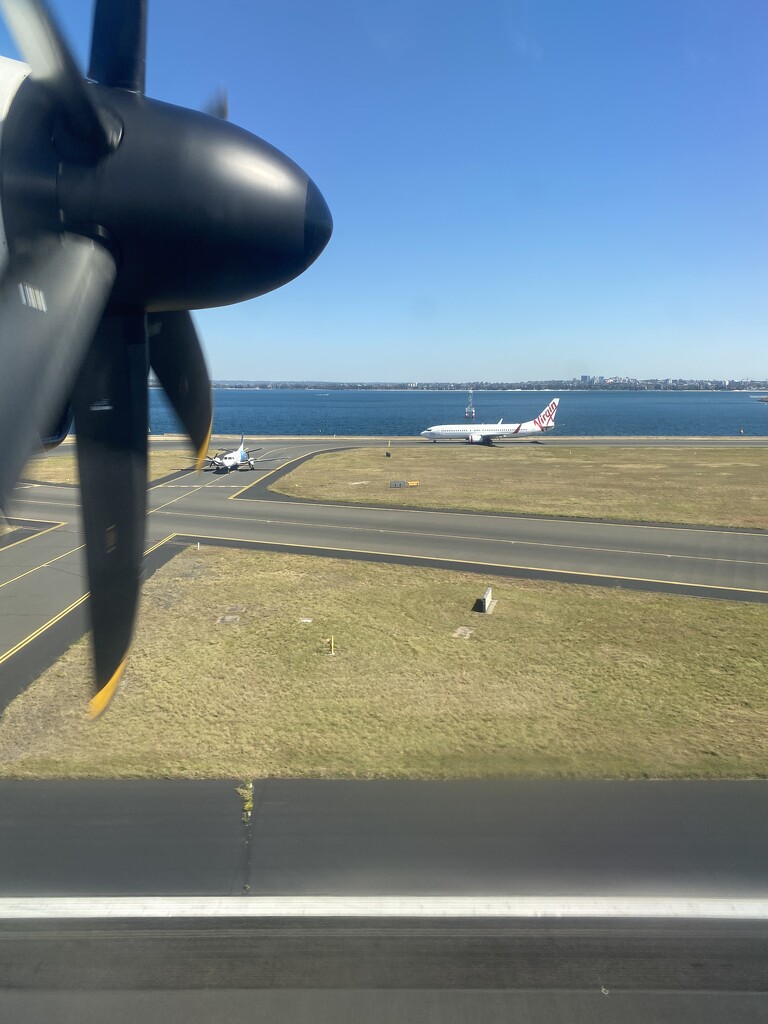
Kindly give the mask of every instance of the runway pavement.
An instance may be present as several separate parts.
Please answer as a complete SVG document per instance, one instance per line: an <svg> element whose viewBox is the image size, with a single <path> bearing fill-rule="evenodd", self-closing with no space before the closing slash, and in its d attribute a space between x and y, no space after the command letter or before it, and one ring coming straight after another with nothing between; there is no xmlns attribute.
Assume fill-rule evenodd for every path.
<svg viewBox="0 0 768 1024"><path fill-rule="evenodd" d="M143 1007L146 1020L183 1020L188 990L206 990L208 1012L226 1007L233 1021L258 1019L258 1012L287 1013L291 1020L416 1020L418 1011L431 1010L437 1020L504 1021L516 1006L540 1021L620 1019L640 1021L653 1008L654 1020L707 1020L716 1011L738 1020L758 1020L768 1007L768 790L763 783L518 781L458 782L256 780L252 818L244 820L235 781L176 782L0 782L0 969L6 990L0 1004L19 1014L51 1012L51 991L69 993L62 1001L72 1014ZM614 1001L606 1018L597 996ZM339 915L328 909L336 899L348 908ZM701 916L720 902L721 916ZM236 992L252 992L248 1004Z"/></svg>
<svg viewBox="0 0 768 1024"><path fill-rule="evenodd" d="M318 897L645 897L768 899L768 785L763 781L466 780L462 781L254 779L253 814L244 822L237 780L158 781L136 780L0 780L0 907L7 897L247 896L251 898Z"/></svg>
<svg viewBox="0 0 768 1024"><path fill-rule="evenodd" d="M0 782L0 1015L4 1020L47 1021L131 1020L137 1012L144 1021L444 1021L532 1022L764 1020L768 1005L768 789L764 783L527 781L459 782L255 780L254 814L245 821L234 781L172 782ZM702 908L723 903L722 917L702 917ZM495 909L527 903L529 910L497 914ZM330 913L334 899L356 909Z"/></svg>

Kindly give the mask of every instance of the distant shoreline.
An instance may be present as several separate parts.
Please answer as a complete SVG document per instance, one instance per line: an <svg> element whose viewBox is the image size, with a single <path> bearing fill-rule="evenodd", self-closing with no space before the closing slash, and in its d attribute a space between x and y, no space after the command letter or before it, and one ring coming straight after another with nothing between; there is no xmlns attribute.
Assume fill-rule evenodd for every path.
<svg viewBox="0 0 768 1024"><path fill-rule="evenodd" d="M308 384L275 382L270 384L228 383L211 382L213 390L244 391L249 390L272 391L282 390L324 392L329 391L334 392L375 391L422 394L434 392L443 393L459 393L471 390L477 394L496 393L532 393L555 392L578 393L637 393L646 394L677 393L708 394L712 393L753 394L768 391L768 384L748 388L678 387L606 386L582 387L578 386L548 385L525 387L472 387L429 385L417 387L388 386L384 384ZM757 399L768 402L768 394ZM161 388L152 383L151 387Z"/></svg>

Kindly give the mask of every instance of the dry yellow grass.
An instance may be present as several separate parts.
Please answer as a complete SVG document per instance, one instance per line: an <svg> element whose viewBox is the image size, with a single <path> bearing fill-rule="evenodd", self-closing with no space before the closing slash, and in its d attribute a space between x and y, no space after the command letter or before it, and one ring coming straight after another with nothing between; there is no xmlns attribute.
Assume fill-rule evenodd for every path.
<svg viewBox="0 0 768 1024"><path fill-rule="evenodd" d="M75 451L71 450L38 456L28 462L22 473L22 479L38 482L76 485L79 481ZM178 471L193 468L194 456L187 450L161 450L149 448L148 479L154 481Z"/></svg>
<svg viewBox="0 0 768 1024"><path fill-rule="evenodd" d="M316 456L273 484L273 490L299 498L431 508L452 508L548 515L768 529L768 449L687 449L599 447L568 448L526 444L489 449L481 446L426 445L422 447L392 449L392 458L386 458L381 448L368 448ZM419 487L390 489L390 480L419 480Z"/></svg>
<svg viewBox="0 0 768 1024"><path fill-rule="evenodd" d="M768 775L768 697L766 693L767 606L493 578L434 570L255 552L207 549L185 551L148 581L134 648L122 689L102 720L86 721L90 660L85 640L76 645L6 710L0 725L0 774L7 776L261 777L266 776L371 777L597 776L602 777L751 777ZM472 613L472 602L490 582L500 603L492 617ZM459 625L475 630L467 639L452 636ZM337 653L331 658L326 641L333 634ZM228 614L239 622L219 623Z"/></svg>

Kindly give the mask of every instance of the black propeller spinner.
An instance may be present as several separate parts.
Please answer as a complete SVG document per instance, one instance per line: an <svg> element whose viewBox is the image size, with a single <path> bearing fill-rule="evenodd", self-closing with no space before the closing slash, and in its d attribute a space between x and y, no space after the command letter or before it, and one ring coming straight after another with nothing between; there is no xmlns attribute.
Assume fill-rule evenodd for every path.
<svg viewBox="0 0 768 1024"><path fill-rule="evenodd" d="M144 544L147 464L147 372L151 365L190 437L202 466L212 428L212 400L207 370L189 310L229 304L266 293L299 276L322 252L332 232L331 214L317 187L297 165L264 141L219 118L145 98L146 0L95 0L89 81L84 80L44 0L0 0L8 23L29 67L6 60L0 70L0 110L6 109L0 137L0 271L7 262L0 286L0 432L10 452L0 463L0 505L4 510L24 463L44 439L61 441L74 414L90 587L96 684L89 714L101 714L117 688L131 640L140 585Z"/></svg>

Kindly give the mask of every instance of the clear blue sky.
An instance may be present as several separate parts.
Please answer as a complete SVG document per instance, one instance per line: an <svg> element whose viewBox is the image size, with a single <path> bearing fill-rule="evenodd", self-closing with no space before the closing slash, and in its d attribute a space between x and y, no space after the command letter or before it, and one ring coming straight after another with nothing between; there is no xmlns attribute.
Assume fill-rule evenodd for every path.
<svg viewBox="0 0 768 1024"><path fill-rule="evenodd" d="M528 379L593 374L726 377L768 376L768 4L761 0L481 0L471 5L431 0L288 0L268 4L252 0L155 0L150 6L147 94L182 105L201 107L220 84L228 87L231 119L285 151L314 177L334 213L335 231L327 250L303 277L267 297L197 316L211 372L217 378L372 380ZM85 64L92 8L86 0L52 0L80 62ZM3 28L0 52L17 55Z"/></svg>

